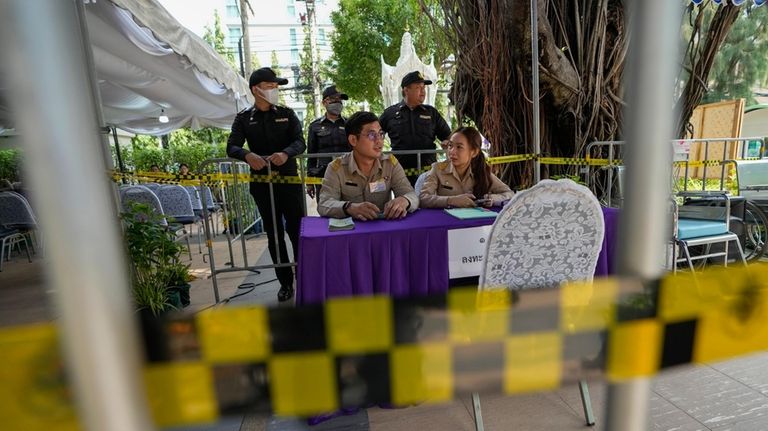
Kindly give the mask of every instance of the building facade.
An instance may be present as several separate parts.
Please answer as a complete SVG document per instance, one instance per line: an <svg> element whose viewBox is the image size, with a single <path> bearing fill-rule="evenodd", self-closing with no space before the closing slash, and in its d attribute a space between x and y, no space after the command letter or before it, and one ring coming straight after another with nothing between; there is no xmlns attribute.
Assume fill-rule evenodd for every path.
<svg viewBox="0 0 768 431"><path fill-rule="evenodd" d="M276 58L280 76L288 79L290 83L280 89L285 103L295 111L303 122L306 114L306 103L302 93L306 88L297 87L297 79L306 84L309 80L301 75L301 57L308 32L307 0L250 0L254 13L249 16L249 33L252 57L257 59L256 63L261 67L273 65L273 53ZM240 17L240 0L212 0L206 7L217 10L221 18L222 28L226 35L225 44L239 64L242 46L241 39L243 33ZM330 39L333 29L330 17L332 12L338 9L338 0L308 0L314 2L317 28L316 39L320 62L327 60L332 54ZM208 25L212 25L213 15L211 11Z"/></svg>

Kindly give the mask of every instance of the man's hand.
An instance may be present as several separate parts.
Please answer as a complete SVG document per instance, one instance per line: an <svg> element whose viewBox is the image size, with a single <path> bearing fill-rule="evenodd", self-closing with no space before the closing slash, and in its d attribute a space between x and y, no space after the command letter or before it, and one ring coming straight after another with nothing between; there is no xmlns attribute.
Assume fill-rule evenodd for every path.
<svg viewBox="0 0 768 431"><path fill-rule="evenodd" d="M375 204L368 202L364 202L360 203L352 203L347 209L348 214L355 219L364 220L372 220L377 219L378 214L380 210Z"/></svg>
<svg viewBox="0 0 768 431"><path fill-rule="evenodd" d="M287 153L283 152L276 152L267 158L267 160L274 164L276 166L281 166L286 163L288 157Z"/></svg>
<svg viewBox="0 0 768 431"><path fill-rule="evenodd" d="M313 199L315 198L315 189L314 185L310 184L306 186L306 192L309 197Z"/></svg>
<svg viewBox="0 0 768 431"><path fill-rule="evenodd" d="M245 161L250 165L252 169L256 170L260 170L267 166L267 161L260 156L254 153L247 153L245 157Z"/></svg>
<svg viewBox="0 0 768 431"><path fill-rule="evenodd" d="M462 208L476 207L474 195L470 194L463 194L461 195L449 197L448 204L453 207Z"/></svg>
<svg viewBox="0 0 768 431"><path fill-rule="evenodd" d="M384 207L384 217L387 219L399 219L405 217L407 213L409 202L405 197L401 196L386 203Z"/></svg>

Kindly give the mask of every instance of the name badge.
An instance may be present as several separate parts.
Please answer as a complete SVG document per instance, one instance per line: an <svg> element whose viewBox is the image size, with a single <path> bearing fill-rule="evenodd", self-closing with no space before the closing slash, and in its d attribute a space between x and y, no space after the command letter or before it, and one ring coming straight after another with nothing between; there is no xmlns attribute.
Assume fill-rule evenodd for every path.
<svg viewBox="0 0 768 431"><path fill-rule="evenodd" d="M371 193L382 192L386 191L386 182L382 179L377 181L369 183L369 188Z"/></svg>
<svg viewBox="0 0 768 431"><path fill-rule="evenodd" d="M421 115L419 116L421 119L425 119L430 120L433 118L429 115Z"/></svg>
<svg viewBox="0 0 768 431"><path fill-rule="evenodd" d="M277 118L276 117L275 122L287 122L290 120L287 118Z"/></svg>

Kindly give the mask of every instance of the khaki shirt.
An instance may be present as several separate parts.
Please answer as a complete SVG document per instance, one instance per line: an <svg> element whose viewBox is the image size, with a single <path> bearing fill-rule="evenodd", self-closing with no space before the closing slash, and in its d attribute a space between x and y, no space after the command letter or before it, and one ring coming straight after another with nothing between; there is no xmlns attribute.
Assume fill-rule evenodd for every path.
<svg viewBox="0 0 768 431"><path fill-rule="evenodd" d="M474 181L471 169L467 171L465 178L461 180L449 160L432 164L432 169L428 172L420 193L420 205L424 208L443 208L448 207L448 197L473 193ZM476 196L476 199L493 199L494 205L499 205L502 201L509 200L514 194L508 186L491 173L491 185L487 196Z"/></svg>
<svg viewBox="0 0 768 431"><path fill-rule="evenodd" d="M385 154L380 159L375 161L370 176L366 177L363 173L359 171L351 151L334 160L328 167L323 180L319 198L318 213L322 216L338 218L346 217L343 208L346 202L356 203L371 202L383 211L384 205L394 197L404 196L410 203L407 211L412 212L418 208L419 200L406 176L402 167L394 156Z"/></svg>

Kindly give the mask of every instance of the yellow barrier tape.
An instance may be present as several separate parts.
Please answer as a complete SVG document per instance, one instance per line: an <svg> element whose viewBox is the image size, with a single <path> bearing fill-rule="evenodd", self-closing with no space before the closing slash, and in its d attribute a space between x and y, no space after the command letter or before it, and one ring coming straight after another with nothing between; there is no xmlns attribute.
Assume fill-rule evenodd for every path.
<svg viewBox="0 0 768 431"><path fill-rule="evenodd" d="M389 297L375 296L373 297L351 298L337 298L331 299L327 302L326 323L330 338L329 343L331 352L343 354L362 353L369 351L387 350L393 345L393 338L392 305Z"/></svg>
<svg viewBox="0 0 768 431"><path fill-rule="evenodd" d="M385 377L394 404L447 401L466 385L467 361L461 357L469 351L497 353L499 374L504 392L511 394L557 388L569 377L562 372L577 356L566 356L568 344L582 346L586 336L606 342L606 375L610 382L649 376L668 366L685 363L718 361L768 348L768 265L756 265L746 268L716 269L693 275L668 275L661 280L654 317L625 320L618 318L620 305L627 308L626 285L642 288L637 280L601 279L592 284L569 283L556 290L543 290L515 299L520 302L512 308L513 296L506 290L451 289L444 305L435 310L430 325L445 325L425 339L408 339L416 331L404 314L397 318L400 304L385 296L337 298L302 314L303 309L266 309L262 307L224 307L201 312L193 320L172 320L169 327L185 326L185 340L198 340L200 360L189 362L190 353L166 363L147 364L145 371L148 398L157 424L167 426L214 421L222 413L216 371L238 367L250 370L263 369L273 412L286 415L311 415L340 408L346 358L378 365L377 374ZM78 429L53 325L40 325L0 330L1 377L0 408L6 430ZM293 321L298 316L307 332L320 328L312 339L287 331L279 322ZM555 319L540 319L549 312Z"/></svg>
<svg viewBox="0 0 768 431"><path fill-rule="evenodd" d="M207 364L200 362L189 362L191 363L155 364L148 366L145 370L145 381L150 409L156 424L162 426L174 426L215 422L218 418L218 411L217 400L215 395L212 371Z"/></svg>
<svg viewBox="0 0 768 431"><path fill-rule="evenodd" d="M422 402L431 403L448 401L454 398L453 375L453 359L450 345L446 343L429 343L418 345L408 345L396 346L390 354L390 359L392 363L392 392L393 400L396 405L407 405Z"/></svg>
<svg viewBox="0 0 768 431"><path fill-rule="evenodd" d="M0 416L3 429L15 431L44 431L53 430L74 431L80 429L74 407L74 395L66 383L64 362L58 350L57 329L52 325L46 324L0 329Z"/></svg>
<svg viewBox="0 0 768 431"><path fill-rule="evenodd" d="M196 320L201 347L203 360L213 363L221 363L251 361L257 361L265 359L270 354L270 335L268 331L267 312L265 308L257 308L226 308L218 310L207 310L198 314Z"/></svg>
<svg viewBox="0 0 768 431"><path fill-rule="evenodd" d="M607 360L607 367L606 371L608 379L615 382L638 377L650 376L659 370L663 337L663 327L657 320L649 319L618 323L610 332L610 340Z"/></svg>
<svg viewBox="0 0 768 431"><path fill-rule="evenodd" d="M513 394L554 389L560 386L562 369L562 336L555 332L544 332L510 337L505 340L504 391L508 394Z"/></svg>
<svg viewBox="0 0 768 431"><path fill-rule="evenodd" d="M334 411L339 407L336 396L337 392L333 357L324 351L314 353L280 354L273 357L269 364L269 376L272 383L272 391L271 396L274 412L279 415L309 415L324 412Z"/></svg>

